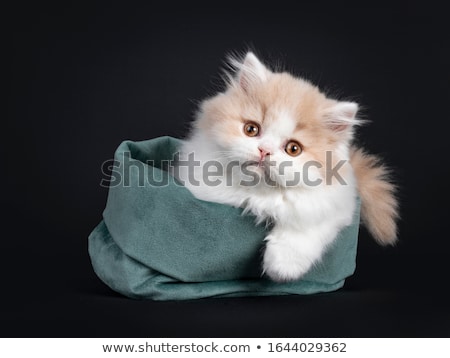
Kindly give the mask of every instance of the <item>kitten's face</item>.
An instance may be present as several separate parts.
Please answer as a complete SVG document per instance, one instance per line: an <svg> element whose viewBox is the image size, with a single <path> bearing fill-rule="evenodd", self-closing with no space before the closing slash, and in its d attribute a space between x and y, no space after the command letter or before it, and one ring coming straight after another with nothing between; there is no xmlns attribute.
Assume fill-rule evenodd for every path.
<svg viewBox="0 0 450 358"><path fill-rule="evenodd" d="M326 151L333 152L332 161L336 162L341 159L346 159L348 143L351 138L351 125L358 107L353 103L335 101L325 97L317 88L305 81L294 77L286 73L273 73L266 69L250 52L243 63L237 79L232 82L226 92L205 101L202 105L197 124L198 128L206 133L223 151L223 156L243 163L254 162L248 169L261 176L267 175L274 181L283 186L313 183L320 179L324 180L326 165Z"/></svg>

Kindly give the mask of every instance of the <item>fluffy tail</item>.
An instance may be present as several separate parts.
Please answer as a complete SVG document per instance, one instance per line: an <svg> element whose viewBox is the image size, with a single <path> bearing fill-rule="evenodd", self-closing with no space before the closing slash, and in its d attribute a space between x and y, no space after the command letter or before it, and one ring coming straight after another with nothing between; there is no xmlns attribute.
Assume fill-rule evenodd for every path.
<svg viewBox="0 0 450 358"><path fill-rule="evenodd" d="M395 196L396 188L389 180L389 171L380 161L376 156L364 153L362 149L352 147L350 160L356 176L358 189L361 200L361 214L363 222L377 242L382 245L393 244L396 242L397 234L397 227L396 222L398 218L398 203Z"/></svg>

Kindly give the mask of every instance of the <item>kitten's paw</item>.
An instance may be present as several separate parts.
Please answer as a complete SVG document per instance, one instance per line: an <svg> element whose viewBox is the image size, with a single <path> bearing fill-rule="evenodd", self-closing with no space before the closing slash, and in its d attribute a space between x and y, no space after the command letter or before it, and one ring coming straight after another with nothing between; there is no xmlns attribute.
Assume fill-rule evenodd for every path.
<svg viewBox="0 0 450 358"><path fill-rule="evenodd" d="M267 244L266 249L264 254L263 265L264 274L274 281L281 282L293 281L301 278L310 268L312 264L311 261L299 254L289 245L283 242L269 242Z"/></svg>

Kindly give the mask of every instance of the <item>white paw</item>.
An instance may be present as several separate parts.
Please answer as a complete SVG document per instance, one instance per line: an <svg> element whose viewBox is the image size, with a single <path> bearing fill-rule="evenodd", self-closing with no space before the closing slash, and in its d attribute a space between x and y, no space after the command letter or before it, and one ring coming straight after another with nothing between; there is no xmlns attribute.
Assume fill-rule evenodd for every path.
<svg viewBox="0 0 450 358"><path fill-rule="evenodd" d="M277 282L283 282L297 280L301 278L310 268L312 265L312 261L303 255L302 255L288 243L281 241L268 241L267 243L263 261L263 269L265 274L267 275L273 280Z"/></svg>

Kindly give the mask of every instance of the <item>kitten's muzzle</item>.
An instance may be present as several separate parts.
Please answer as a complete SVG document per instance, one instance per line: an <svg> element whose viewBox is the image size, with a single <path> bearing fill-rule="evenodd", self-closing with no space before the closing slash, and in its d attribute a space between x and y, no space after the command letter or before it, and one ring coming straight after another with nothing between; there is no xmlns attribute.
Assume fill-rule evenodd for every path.
<svg viewBox="0 0 450 358"><path fill-rule="evenodd" d="M264 161L267 156L270 156L271 152L263 148L259 147L258 148L258 149L260 153L260 164Z"/></svg>

